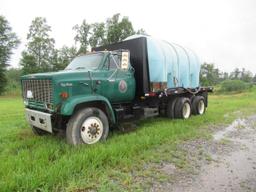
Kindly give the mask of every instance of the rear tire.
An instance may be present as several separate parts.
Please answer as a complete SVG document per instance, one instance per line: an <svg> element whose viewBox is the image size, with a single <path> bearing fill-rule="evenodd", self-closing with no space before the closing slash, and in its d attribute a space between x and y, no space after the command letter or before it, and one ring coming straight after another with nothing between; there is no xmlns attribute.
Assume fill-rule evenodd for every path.
<svg viewBox="0 0 256 192"><path fill-rule="evenodd" d="M86 108L78 111L72 116L67 125L66 134L66 138L68 143L73 145L84 144L92 144L97 143L97 142L106 140L109 130L109 125L107 117L103 111L97 108Z"/></svg>
<svg viewBox="0 0 256 192"><path fill-rule="evenodd" d="M32 131L35 135L40 136L46 135L49 134L48 132L38 128L34 126L32 126Z"/></svg>
<svg viewBox="0 0 256 192"><path fill-rule="evenodd" d="M175 105L179 98L172 98L174 99L170 99L167 104L166 113L167 117L173 119L175 118Z"/></svg>
<svg viewBox="0 0 256 192"><path fill-rule="evenodd" d="M191 113L191 106L190 99L185 97L181 97L180 99L179 97L175 105L175 116L176 118L187 119L190 117Z"/></svg>
<svg viewBox="0 0 256 192"><path fill-rule="evenodd" d="M205 105L206 107L205 102L205 98L202 96L195 96L193 100L192 101L192 113L195 115L201 115L205 113L206 108Z"/></svg>

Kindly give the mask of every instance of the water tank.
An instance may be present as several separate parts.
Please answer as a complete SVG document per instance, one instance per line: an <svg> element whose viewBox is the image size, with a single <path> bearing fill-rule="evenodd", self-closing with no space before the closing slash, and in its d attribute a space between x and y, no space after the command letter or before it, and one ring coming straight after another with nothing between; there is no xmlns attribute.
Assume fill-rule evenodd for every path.
<svg viewBox="0 0 256 192"><path fill-rule="evenodd" d="M194 88L199 87L199 83L200 63L198 58L193 51L189 49L174 43L170 43L166 41L156 39L149 36L137 35L132 35L123 41L128 41L133 39L142 38L142 37L146 38L146 44L149 75L149 79L150 83L167 83L167 88L183 87L186 88Z"/></svg>

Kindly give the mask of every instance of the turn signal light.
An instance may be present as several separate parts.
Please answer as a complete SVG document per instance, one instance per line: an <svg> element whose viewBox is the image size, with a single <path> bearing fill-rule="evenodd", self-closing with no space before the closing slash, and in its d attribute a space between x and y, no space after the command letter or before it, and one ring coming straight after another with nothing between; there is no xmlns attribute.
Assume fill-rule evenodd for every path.
<svg viewBox="0 0 256 192"><path fill-rule="evenodd" d="M150 93L146 93L145 96L148 97L152 97L156 96L156 93L154 92L148 92Z"/></svg>
<svg viewBox="0 0 256 192"><path fill-rule="evenodd" d="M61 98L66 99L68 98L68 93L67 92L63 92L60 94Z"/></svg>

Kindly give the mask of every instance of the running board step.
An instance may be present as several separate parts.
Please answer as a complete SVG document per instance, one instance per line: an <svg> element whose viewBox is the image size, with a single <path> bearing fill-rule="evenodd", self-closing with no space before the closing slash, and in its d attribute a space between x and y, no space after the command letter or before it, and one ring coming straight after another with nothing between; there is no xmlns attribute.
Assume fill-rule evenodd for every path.
<svg viewBox="0 0 256 192"><path fill-rule="evenodd" d="M144 108L144 116L145 118L157 116L159 115L159 109L157 108Z"/></svg>
<svg viewBox="0 0 256 192"><path fill-rule="evenodd" d="M123 118L124 120L133 119L134 117L134 115L130 114L126 115L124 115Z"/></svg>

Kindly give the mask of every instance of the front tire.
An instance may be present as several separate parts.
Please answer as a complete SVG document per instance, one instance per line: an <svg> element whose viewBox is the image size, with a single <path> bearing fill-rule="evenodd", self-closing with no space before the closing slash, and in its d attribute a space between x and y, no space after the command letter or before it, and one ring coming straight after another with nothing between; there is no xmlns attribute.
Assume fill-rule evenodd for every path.
<svg viewBox="0 0 256 192"><path fill-rule="evenodd" d="M97 142L106 140L109 130L109 125L107 117L103 111L97 108L86 108L78 111L72 116L67 125L66 134L67 141L68 143L73 145L84 144L92 144L97 143Z"/></svg>

